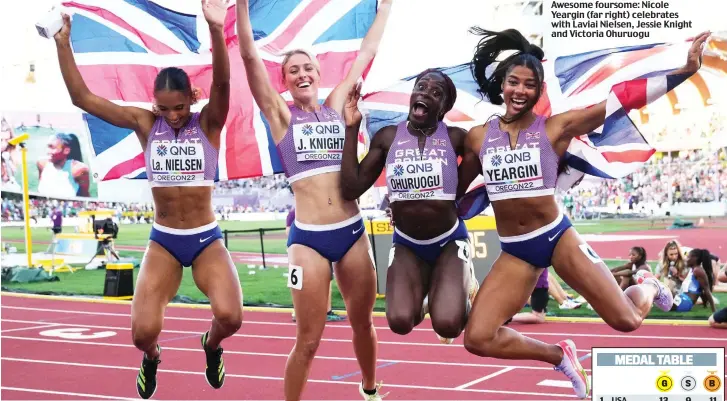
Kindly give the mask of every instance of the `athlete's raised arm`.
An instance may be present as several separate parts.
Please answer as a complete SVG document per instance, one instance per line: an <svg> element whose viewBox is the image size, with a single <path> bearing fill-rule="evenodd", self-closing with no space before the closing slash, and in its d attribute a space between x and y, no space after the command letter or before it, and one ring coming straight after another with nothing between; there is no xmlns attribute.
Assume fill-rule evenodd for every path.
<svg viewBox="0 0 727 401"><path fill-rule="evenodd" d="M377 14L373 22L363 40L357 57L343 81L337 85L329 95L325 102L327 106L341 113L346 102L347 96L365 70L374 58L378 50L390 12L392 0L381 0L378 6Z"/></svg>
<svg viewBox="0 0 727 401"><path fill-rule="evenodd" d="M272 85L265 66L255 46L249 11L249 0L237 0L236 6L237 18L237 29L239 44L239 49L245 68L247 78L253 97L271 126L273 137L277 140L281 139L287 128L290 118L290 112L285 101Z"/></svg>
<svg viewBox="0 0 727 401"><path fill-rule="evenodd" d="M374 136L368 152L359 164L357 152L358 134L362 117L357 105L360 94L360 84L354 86L349 92L344 110L344 115L346 123L346 135L344 144L341 168L341 186L344 199L349 200L356 200L371 187L384 169L389 146L396 131L396 126L387 126L379 130Z"/></svg>
<svg viewBox="0 0 727 401"><path fill-rule="evenodd" d="M557 141L569 143L574 138L578 136L588 134L600 126L605 122L606 114L606 100L586 109L573 110L550 117L547 122L546 129L553 143ZM696 72L700 67L701 63L701 54L706 39L710 36L710 32L703 32L695 38L689 50L686 64L681 68L669 74L674 75Z"/></svg>
<svg viewBox="0 0 727 401"><path fill-rule="evenodd" d="M155 116L151 111L136 107L117 105L108 100L93 94L86 85L77 66L71 46L70 40L71 28L71 20L69 15L63 14L63 26L59 32L54 35L57 51L60 69L72 102L75 106L115 126L134 130L139 138L145 140L155 120Z"/></svg>
<svg viewBox="0 0 727 401"><path fill-rule="evenodd" d="M201 110L200 120L203 129L210 137L218 137L226 121L229 109L230 85L230 74L229 59L223 30L224 22L227 11L227 0L202 0L203 13L209 26L212 49L212 69L213 75L208 104Z"/></svg>

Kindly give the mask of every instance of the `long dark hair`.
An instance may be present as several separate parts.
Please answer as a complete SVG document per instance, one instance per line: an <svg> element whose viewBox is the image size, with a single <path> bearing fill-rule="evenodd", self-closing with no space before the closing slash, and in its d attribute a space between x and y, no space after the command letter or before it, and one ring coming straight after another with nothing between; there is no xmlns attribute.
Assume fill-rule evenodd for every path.
<svg viewBox="0 0 727 401"><path fill-rule="evenodd" d="M696 256L697 261L701 266L705 272L707 276L710 293L714 287L714 275L712 265L712 256L707 249L692 249L689 254ZM700 296L702 298L703 304L706 308L708 301L704 292L702 292ZM713 300L709 300L710 303Z"/></svg>
<svg viewBox="0 0 727 401"><path fill-rule="evenodd" d="M544 79L544 72L542 64L544 53L540 47L532 44L516 29L510 29L499 32L491 31L477 27L472 27L469 32L476 35L482 36L476 47L475 53L471 63L471 72L479 87L478 92L493 104L500 105L504 103L502 95L502 85L505 77L515 66L522 66L530 69L535 76L537 85L536 94L536 101L540 98ZM500 62L491 74L487 76L487 68L495 62L500 53L507 50L515 50L516 52ZM517 120L534 107L535 102L508 120L501 116L502 121L509 122Z"/></svg>
<svg viewBox="0 0 727 401"><path fill-rule="evenodd" d="M70 149L67 159L75 160L83 163L83 158L80 145L80 142L75 134L71 133L57 133L56 136L62 144Z"/></svg>
<svg viewBox="0 0 727 401"><path fill-rule="evenodd" d="M161 70L156 77L154 85L154 91L168 90L171 91L178 91L188 96L192 96L193 92L190 79L187 73L182 69L175 67L168 67Z"/></svg>

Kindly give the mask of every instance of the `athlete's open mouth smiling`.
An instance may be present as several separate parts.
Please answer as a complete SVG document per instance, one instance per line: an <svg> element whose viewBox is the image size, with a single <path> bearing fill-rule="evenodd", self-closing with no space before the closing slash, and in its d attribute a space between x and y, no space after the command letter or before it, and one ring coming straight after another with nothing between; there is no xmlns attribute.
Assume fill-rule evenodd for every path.
<svg viewBox="0 0 727 401"><path fill-rule="evenodd" d="M510 102L514 110L518 111L522 110L526 106L528 102L526 98L520 98L516 99L512 97Z"/></svg>
<svg viewBox="0 0 727 401"><path fill-rule="evenodd" d="M429 112L429 106L425 103L421 101L416 101L412 106L412 112L413 116L419 118L423 118L427 116Z"/></svg>

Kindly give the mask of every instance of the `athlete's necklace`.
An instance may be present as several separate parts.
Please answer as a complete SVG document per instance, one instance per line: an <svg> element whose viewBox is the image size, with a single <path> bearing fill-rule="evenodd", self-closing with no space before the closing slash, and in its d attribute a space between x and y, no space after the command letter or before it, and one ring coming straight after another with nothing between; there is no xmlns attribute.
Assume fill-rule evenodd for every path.
<svg viewBox="0 0 727 401"><path fill-rule="evenodd" d="M422 129L414 127L410 122L407 122L407 127L409 127L416 131L420 132L423 135L427 137L433 135L436 131L437 126L425 128ZM425 132L426 130L430 130L428 129L432 129L434 130L430 133Z"/></svg>
<svg viewBox="0 0 727 401"><path fill-rule="evenodd" d="M421 129L414 127L408 120L407 122L407 127L411 127L414 130L419 132L423 135L424 139L424 146L421 148L419 148L419 158L420 160L424 160L423 154L423 150L426 146L426 138L431 137L434 133L435 135L437 126ZM424 131L433 128L434 130L430 133L428 134Z"/></svg>

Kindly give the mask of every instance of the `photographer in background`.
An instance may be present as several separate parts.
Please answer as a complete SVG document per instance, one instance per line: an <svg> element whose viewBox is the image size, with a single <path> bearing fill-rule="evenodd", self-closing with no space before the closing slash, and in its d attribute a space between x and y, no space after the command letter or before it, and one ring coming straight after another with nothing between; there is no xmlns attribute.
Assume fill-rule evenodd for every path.
<svg viewBox="0 0 727 401"><path fill-rule="evenodd" d="M94 221L94 225L96 228L96 237L101 234L107 234L110 236L101 240L101 245L106 253L114 257L117 261L120 260L120 257L113 247L113 240L117 238L118 234L118 225L112 220L113 219L109 217L101 222ZM111 261L109 257L109 261Z"/></svg>

